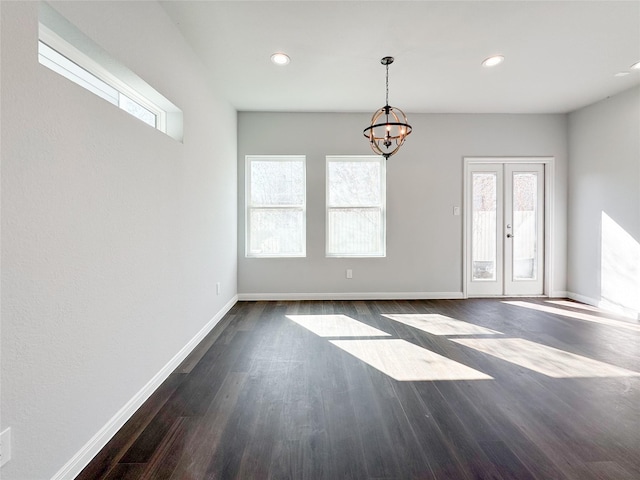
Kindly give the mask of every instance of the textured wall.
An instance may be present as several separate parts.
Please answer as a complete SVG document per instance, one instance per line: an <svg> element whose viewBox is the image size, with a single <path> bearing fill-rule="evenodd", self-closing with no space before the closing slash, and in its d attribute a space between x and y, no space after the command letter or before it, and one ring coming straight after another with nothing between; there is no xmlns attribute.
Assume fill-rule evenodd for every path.
<svg viewBox="0 0 640 480"><path fill-rule="evenodd" d="M552 156L556 158L554 227L555 233L554 290L563 292L565 288L566 253L566 189L567 147L565 115L494 115L412 114L409 118L414 130L400 151L387 161L387 258L325 258L325 155L355 155L370 154L369 146L361 133L371 118L368 114L344 113L340 114L312 113L289 114L239 112L238 137L239 205L244 206L244 172L245 154L305 154L307 158L307 258L273 259L244 258L245 217L242 207L239 212L238 258L240 294L362 294L412 294L416 296L449 296L462 293L462 216L453 216L453 206L463 206L463 156ZM353 279L345 279L346 268L353 269Z"/></svg>
<svg viewBox="0 0 640 480"><path fill-rule="evenodd" d="M2 76L2 166L2 312L1 429L12 427L13 458L1 471L2 480L49 479L129 400L236 295L236 197L236 111L208 90L198 62L156 2L57 2L52 5L93 40L181 108L184 113L184 144L171 139L37 63L38 2L2 2L1 6ZM222 282L222 295L215 295L215 282Z"/></svg>
<svg viewBox="0 0 640 480"><path fill-rule="evenodd" d="M640 88L635 88L572 113L569 117L570 159L569 194L568 289L579 298L587 302L637 315L640 311Z"/></svg>

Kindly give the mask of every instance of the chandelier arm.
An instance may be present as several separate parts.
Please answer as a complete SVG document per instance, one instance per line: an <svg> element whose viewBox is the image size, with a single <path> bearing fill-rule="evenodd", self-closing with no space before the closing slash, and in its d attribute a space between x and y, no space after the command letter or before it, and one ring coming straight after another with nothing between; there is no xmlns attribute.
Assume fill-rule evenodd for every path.
<svg viewBox="0 0 640 480"><path fill-rule="evenodd" d="M392 138L399 138L408 136L412 132L412 128L410 124L403 122L400 121L396 122L392 122L376 123L371 125L363 130L364 136L368 138L373 135L373 138L380 139L385 138L375 136L375 129L381 127L386 129L387 126L392 126L405 127L406 131L397 135L393 135Z"/></svg>
<svg viewBox="0 0 640 480"><path fill-rule="evenodd" d="M409 124L401 122L385 122L383 123L375 124L368 127L364 129L365 134L365 136L367 131L380 127L393 126L407 127L409 130L411 127ZM409 133L408 131L404 133L404 137L405 136L409 135L410 131Z"/></svg>

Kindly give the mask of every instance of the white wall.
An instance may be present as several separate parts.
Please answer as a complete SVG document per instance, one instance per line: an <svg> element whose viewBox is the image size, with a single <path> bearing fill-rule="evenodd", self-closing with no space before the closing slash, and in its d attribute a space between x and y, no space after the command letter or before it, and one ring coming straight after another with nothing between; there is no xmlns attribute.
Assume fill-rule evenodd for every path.
<svg viewBox="0 0 640 480"><path fill-rule="evenodd" d="M568 288L573 297L590 303L636 315L640 310L640 86L572 113L569 117L570 160L569 173L568 272Z"/></svg>
<svg viewBox="0 0 640 480"><path fill-rule="evenodd" d="M565 115L501 115L413 114L408 117L415 130L400 151L387 161L387 258L361 259L325 258L325 156L341 154L370 154L368 143L361 133L370 120L370 114L342 113L264 113L240 112L238 123L238 201L240 206L238 243L239 293L242 298L327 298L380 297L460 297L462 290L462 216L453 216L453 206L463 206L463 156L553 156L556 160L554 227L555 231L554 293L563 294L566 287L566 204L567 132ZM244 159L247 154L305 154L307 158L307 258L273 259L244 258L245 217L244 210ZM353 279L345 279L346 268L353 268Z"/></svg>
<svg viewBox="0 0 640 480"><path fill-rule="evenodd" d="M2 76L1 109L2 303L1 429L12 427L13 458L0 472L2 480L50 479L212 319L234 301L237 281L236 114L233 108L209 91L196 59L159 5L147 2L65 2L52 5L93 40L181 108L185 114L184 144L175 141L37 63L38 2L2 2L1 7ZM215 282L222 282L222 295L215 295Z"/></svg>

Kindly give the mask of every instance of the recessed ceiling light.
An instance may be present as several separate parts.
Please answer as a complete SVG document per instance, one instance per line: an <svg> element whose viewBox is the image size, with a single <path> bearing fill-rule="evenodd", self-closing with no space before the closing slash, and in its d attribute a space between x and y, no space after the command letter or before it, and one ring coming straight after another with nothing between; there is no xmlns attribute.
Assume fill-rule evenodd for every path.
<svg viewBox="0 0 640 480"><path fill-rule="evenodd" d="M489 57L482 62L482 65L486 67L492 67L498 65L504 61L504 56L500 55L497 55Z"/></svg>
<svg viewBox="0 0 640 480"><path fill-rule="evenodd" d="M636 63L631 66L630 69L636 70L640 70L640 61Z"/></svg>
<svg viewBox="0 0 640 480"><path fill-rule="evenodd" d="M279 65L286 65L291 62L290 61L290 57L284 53L278 52L271 55L271 60L274 64Z"/></svg>
<svg viewBox="0 0 640 480"><path fill-rule="evenodd" d="M616 77L623 77L629 75L629 72L625 72L627 71L623 72L619 72L614 75Z"/></svg>

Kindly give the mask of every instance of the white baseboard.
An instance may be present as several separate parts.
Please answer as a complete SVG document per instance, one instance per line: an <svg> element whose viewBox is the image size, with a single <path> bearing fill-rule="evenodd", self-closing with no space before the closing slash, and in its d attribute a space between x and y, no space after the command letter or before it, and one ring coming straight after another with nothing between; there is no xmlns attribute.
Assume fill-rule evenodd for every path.
<svg viewBox="0 0 640 480"><path fill-rule="evenodd" d="M583 303L593 306L598 307L599 301L600 300L595 299L582 295L572 292L567 292L567 298Z"/></svg>
<svg viewBox="0 0 640 480"><path fill-rule="evenodd" d="M549 294L549 298L568 298L568 292L566 291L554 291Z"/></svg>
<svg viewBox="0 0 640 480"><path fill-rule="evenodd" d="M567 292L567 297L574 300L596 307L608 312L619 315L636 320L640 320L640 311L623 306L614 304L605 300L596 299L572 292Z"/></svg>
<svg viewBox="0 0 640 480"><path fill-rule="evenodd" d="M313 300L347 300L351 301L362 300L407 300L430 299L464 299L463 292L351 292L349 293L246 293L238 294L238 301L290 301Z"/></svg>
<svg viewBox="0 0 640 480"><path fill-rule="evenodd" d="M168 377L219 322L238 300L237 294L156 374L143 388L120 409L54 476L50 480L73 480L90 462L117 432Z"/></svg>

